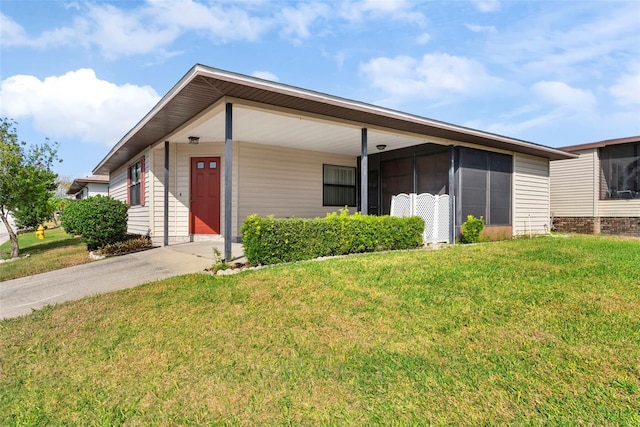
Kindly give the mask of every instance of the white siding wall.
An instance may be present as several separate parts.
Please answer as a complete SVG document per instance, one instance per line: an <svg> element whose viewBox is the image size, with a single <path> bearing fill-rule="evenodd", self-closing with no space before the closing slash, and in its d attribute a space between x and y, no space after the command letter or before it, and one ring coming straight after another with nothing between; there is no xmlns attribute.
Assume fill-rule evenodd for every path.
<svg viewBox="0 0 640 427"><path fill-rule="evenodd" d="M149 200L150 202L149 187L150 176L149 169L149 160L148 151L135 157L129 162L111 174L109 188L109 195L114 198L127 203L127 171L129 166L134 162L140 159L143 155L147 157L145 161L145 181L143 184L145 187L145 206L133 206L128 209L128 226L127 230L129 233L144 234L148 232L150 227L149 218Z"/></svg>
<svg viewBox="0 0 640 427"><path fill-rule="evenodd" d="M598 216L603 217L640 217L640 199L625 199L623 200L599 200L598 205Z"/></svg>
<svg viewBox="0 0 640 427"><path fill-rule="evenodd" d="M550 188L549 169L549 163L548 159L515 153L514 157L513 192L513 235L524 235L530 233L537 234L548 233L550 229L550 200L549 192Z"/></svg>
<svg viewBox="0 0 640 427"><path fill-rule="evenodd" d="M329 164L354 167L358 164L356 157L323 153L305 150L298 150L257 144L241 143L239 147L240 161L239 167L240 177L239 187L240 195L238 216L240 224L251 214L268 215L272 214L277 217L295 217L304 218L323 217L330 212L336 212L340 207L323 206L323 164Z"/></svg>
<svg viewBox="0 0 640 427"><path fill-rule="evenodd" d="M90 197L98 195L108 196L109 192L108 188L108 184L90 183L88 183L86 189L87 187L87 192L88 196L86 197Z"/></svg>
<svg viewBox="0 0 640 427"><path fill-rule="evenodd" d="M597 210L599 193L598 182L599 161L596 148L577 152L580 158L553 161L550 163L551 183L551 211L554 217L594 217Z"/></svg>

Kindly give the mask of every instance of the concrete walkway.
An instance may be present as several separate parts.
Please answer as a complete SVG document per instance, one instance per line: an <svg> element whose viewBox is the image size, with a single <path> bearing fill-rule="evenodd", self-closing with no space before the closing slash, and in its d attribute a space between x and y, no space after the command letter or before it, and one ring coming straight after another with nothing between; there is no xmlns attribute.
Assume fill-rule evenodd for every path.
<svg viewBox="0 0 640 427"><path fill-rule="evenodd" d="M47 305L80 299L86 296L119 290L181 274L200 272L214 263L213 247L218 248L223 253L223 241L208 241L177 244L127 255L112 257L77 266L18 279L0 282L0 318L10 318L28 314ZM232 244L232 253L234 258L243 255L242 244Z"/></svg>

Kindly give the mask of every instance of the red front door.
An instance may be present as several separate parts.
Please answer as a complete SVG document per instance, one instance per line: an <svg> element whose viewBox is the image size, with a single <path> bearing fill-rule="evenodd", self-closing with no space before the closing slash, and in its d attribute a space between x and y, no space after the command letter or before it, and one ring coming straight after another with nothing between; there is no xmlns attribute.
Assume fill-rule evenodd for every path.
<svg viewBox="0 0 640 427"><path fill-rule="evenodd" d="M198 157L191 159L191 195L190 218L190 230L191 234L220 234L220 157Z"/></svg>

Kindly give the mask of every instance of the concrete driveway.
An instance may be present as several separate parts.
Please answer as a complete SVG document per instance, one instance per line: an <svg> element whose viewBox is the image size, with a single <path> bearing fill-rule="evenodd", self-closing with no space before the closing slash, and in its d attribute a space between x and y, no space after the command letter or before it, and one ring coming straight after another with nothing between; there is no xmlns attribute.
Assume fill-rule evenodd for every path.
<svg viewBox="0 0 640 427"><path fill-rule="evenodd" d="M182 274L201 272L214 263L213 247L217 247L223 253L223 244L221 240L170 245L132 254L108 258L86 264L18 279L0 282L0 318L10 318L28 314L47 305L80 299L86 296L124 289L157 280ZM243 255L242 244L232 244L232 253L234 258Z"/></svg>

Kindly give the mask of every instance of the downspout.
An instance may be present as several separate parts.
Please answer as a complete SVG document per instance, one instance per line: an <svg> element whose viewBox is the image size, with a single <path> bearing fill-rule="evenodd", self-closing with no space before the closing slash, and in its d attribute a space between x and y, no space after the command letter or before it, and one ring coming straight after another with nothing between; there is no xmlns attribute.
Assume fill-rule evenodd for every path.
<svg viewBox="0 0 640 427"><path fill-rule="evenodd" d="M169 242L169 218L168 214L169 208L169 141L165 141L164 144L164 246L168 246Z"/></svg>
<svg viewBox="0 0 640 427"><path fill-rule="evenodd" d="M360 190L361 194L360 198L361 202L361 213L364 215L368 215L368 159L367 136L367 128L361 128L361 163L360 167L361 171L361 186Z"/></svg>
<svg viewBox="0 0 640 427"><path fill-rule="evenodd" d="M225 215L224 222L224 260L227 261L231 260L232 252L232 229L232 148L232 103L227 102L225 108L225 154L224 165L225 169L224 174L225 184L224 193L225 197L224 210Z"/></svg>

